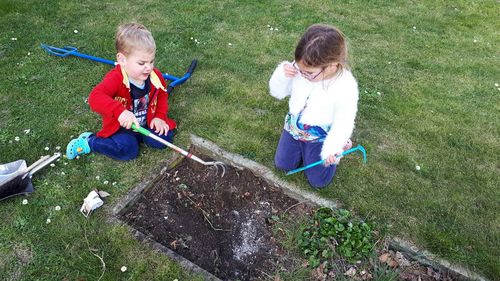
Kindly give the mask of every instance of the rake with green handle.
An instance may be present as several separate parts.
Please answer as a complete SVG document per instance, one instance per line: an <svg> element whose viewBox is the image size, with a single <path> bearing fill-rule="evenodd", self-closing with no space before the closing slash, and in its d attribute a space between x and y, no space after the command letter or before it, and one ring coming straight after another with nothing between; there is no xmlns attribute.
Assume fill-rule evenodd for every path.
<svg viewBox="0 0 500 281"><path fill-rule="evenodd" d="M194 160L199 163L206 166L211 166L215 167L217 172L218 172L218 168L221 167L222 169L222 177L224 176L225 172L225 165L223 162L217 161L212 161L208 162L204 161L198 157L187 151L182 149L163 139L152 133L148 130L139 126L132 124L132 129L137 132L145 136L153 139L167 146L177 152L181 154L187 158Z"/></svg>
<svg viewBox="0 0 500 281"><path fill-rule="evenodd" d="M344 151L341 153L341 157L351 153L360 150L363 155L363 159L365 164L367 162L366 155L366 151L363 146L359 145L357 145L357 146L348 150ZM295 169L288 172L287 173L286 175L290 175L296 173L310 168L324 163L325 161L326 160L321 160L319 161L318 161L300 168Z"/></svg>

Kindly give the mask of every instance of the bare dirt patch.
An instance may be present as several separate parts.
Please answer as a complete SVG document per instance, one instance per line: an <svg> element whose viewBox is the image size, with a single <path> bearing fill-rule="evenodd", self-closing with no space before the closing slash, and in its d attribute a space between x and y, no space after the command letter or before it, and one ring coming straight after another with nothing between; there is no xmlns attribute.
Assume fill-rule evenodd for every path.
<svg viewBox="0 0 500 281"><path fill-rule="evenodd" d="M289 257L285 255L272 230L273 218L286 212L289 217L299 217L309 212L309 207L285 195L280 188L270 185L247 170L239 170L233 167L226 167L225 175L221 178L221 173L190 160L183 160L180 164L166 172L127 212L123 214L122 219L143 233L221 279L228 280L262 280L266 272L273 274L278 266L283 267Z"/></svg>

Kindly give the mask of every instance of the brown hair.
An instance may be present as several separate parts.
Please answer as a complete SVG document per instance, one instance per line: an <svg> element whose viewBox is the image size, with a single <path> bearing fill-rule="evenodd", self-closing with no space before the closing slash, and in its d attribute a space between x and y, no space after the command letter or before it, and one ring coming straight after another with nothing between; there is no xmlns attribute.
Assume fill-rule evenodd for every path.
<svg viewBox="0 0 500 281"><path fill-rule="evenodd" d="M122 25L118 27L115 38L115 46L117 51L126 55L130 54L134 50L141 50L149 52L156 52L156 47L154 39L150 31L143 25L135 22L131 22Z"/></svg>
<svg viewBox="0 0 500 281"><path fill-rule="evenodd" d="M348 68L347 61L347 46L344 34L337 28L333 26L320 24L314 24L308 28L302 37L299 41L295 50L295 61L301 61L304 65L312 67L325 67L333 63L338 63L338 72L345 68Z"/></svg>

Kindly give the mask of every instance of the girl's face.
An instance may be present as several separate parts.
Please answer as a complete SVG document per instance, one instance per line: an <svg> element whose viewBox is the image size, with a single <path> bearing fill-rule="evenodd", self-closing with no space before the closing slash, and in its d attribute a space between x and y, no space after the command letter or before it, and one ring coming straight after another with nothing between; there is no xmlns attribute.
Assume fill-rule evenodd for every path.
<svg viewBox="0 0 500 281"><path fill-rule="evenodd" d="M133 50L130 54L126 55L122 53L117 53L117 60L120 65L125 71L129 77L130 80L136 84L141 85L143 84L153 70L155 56L155 52L148 52L140 50Z"/></svg>
<svg viewBox="0 0 500 281"><path fill-rule="evenodd" d="M303 77L312 82L315 82L331 78L336 74L337 68L337 64L335 63L332 64L324 67L315 67L307 66L302 63L302 61L298 61L293 63L294 66Z"/></svg>

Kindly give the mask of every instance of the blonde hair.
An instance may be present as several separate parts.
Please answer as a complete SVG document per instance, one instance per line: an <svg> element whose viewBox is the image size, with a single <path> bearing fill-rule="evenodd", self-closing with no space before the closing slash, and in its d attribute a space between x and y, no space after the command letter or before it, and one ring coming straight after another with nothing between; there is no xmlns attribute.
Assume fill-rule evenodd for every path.
<svg viewBox="0 0 500 281"><path fill-rule="evenodd" d="M126 55L130 54L133 50L138 50L150 52L156 52L156 45L153 37L150 31L143 25L135 22L131 22L122 25L118 27L115 38L115 46L117 51Z"/></svg>
<svg viewBox="0 0 500 281"><path fill-rule="evenodd" d="M301 61L304 65L312 67L325 67L332 63L338 63L337 73L348 67L347 60L347 44L344 34L337 28L333 26L320 24L314 24L308 28L298 43L295 52L295 61Z"/></svg>

